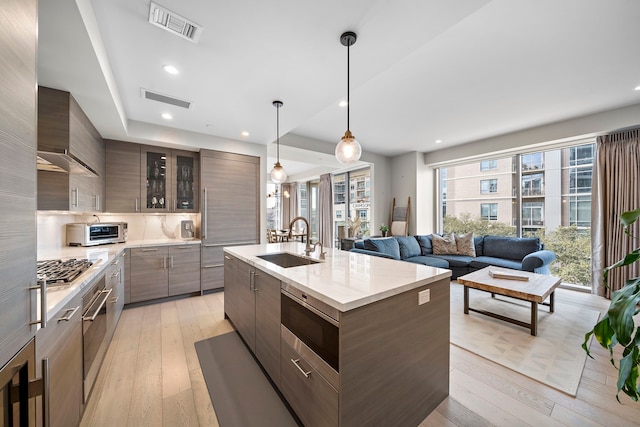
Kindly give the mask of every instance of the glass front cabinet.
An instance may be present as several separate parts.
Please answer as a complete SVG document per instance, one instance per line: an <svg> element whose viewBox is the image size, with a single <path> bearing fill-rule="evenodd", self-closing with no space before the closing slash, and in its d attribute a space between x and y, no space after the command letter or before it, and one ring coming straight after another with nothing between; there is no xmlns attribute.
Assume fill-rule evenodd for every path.
<svg viewBox="0 0 640 427"><path fill-rule="evenodd" d="M198 212L198 178L199 174L198 167L198 153L194 152L166 149L162 147L142 146L141 151L142 172L146 178L141 180L142 212L160 212L193 213Z"/></svg>

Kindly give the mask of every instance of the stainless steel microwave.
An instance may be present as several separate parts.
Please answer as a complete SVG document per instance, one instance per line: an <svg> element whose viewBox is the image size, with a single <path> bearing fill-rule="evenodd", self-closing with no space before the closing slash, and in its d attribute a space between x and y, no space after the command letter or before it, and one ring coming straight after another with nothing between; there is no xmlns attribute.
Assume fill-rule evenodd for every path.
<svg viewBox="0 0 640 427"><path fill-rule="evenodd" d="M124 243L127 239L128 224L125 222L115 222L111 223L70 223L66 225L66 238L68 246L91 246L103 244L118 243Z"/></svg>

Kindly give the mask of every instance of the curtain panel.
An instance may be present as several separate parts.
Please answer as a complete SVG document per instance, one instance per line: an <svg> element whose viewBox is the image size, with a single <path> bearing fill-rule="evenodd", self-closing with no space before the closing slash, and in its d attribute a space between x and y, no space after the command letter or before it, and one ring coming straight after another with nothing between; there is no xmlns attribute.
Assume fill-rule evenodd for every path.
<svg viewBox="0 0 640 427"><path fill-rule="evenodd" d="M325 174L320 176L318 191L318 237L323 246L329 248L333 247L333 222L332 209L333 205L332 196L332 189L331 174Z"/></svg>
<svg viewBox="0 0 640 427"><path fill-rule="evenodd" d="M592 220L591 234L592 250L592 293L609 298L612 292L623 287L628 278L640 276L640 269L637 264L612 270L608 277L608 289L604 284L602 276L604 268L617 262L636 247L638 241L626 235L619 219L621 214L640 207L640 128L598 137L596 141L596 158L593 169L591 216ZM635 236L639 235L640 228L637 222L630 231Z"/></svg>

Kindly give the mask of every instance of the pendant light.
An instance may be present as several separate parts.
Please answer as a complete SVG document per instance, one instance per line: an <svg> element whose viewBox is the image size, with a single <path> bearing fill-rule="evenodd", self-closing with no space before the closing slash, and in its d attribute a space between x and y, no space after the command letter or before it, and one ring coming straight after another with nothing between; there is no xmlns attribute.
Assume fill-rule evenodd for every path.
<svg viewBox="0 0 640 427"><path fill-rule="evenodd" d="M281 165L279 161L279 110L284 104L280 101L275 100L272 104L276 107L277 113L277 161L274 165L274 167L270 173L271 179L275 184L280 184L286 181L287 177L287 174L284 169Z"/></svg>
<svg viewBox="0 0 640 427"><path fill-rule="evenodd" d="M352 134L349 128L349 111L350 106L349 95L349 76L350 66L349 47L356 43L357 35L353 32L346 32L341 35L340 40L342 45L347 47L347 129L344 135L336 146L335 155L338 161L343 164L350 164L359 160L361 155L361 146Z"/></svg>

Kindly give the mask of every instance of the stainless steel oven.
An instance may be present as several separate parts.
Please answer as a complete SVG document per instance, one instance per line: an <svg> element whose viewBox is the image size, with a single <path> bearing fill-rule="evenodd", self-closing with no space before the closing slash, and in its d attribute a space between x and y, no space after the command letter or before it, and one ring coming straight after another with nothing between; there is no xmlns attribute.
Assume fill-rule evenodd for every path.
<svg viewBox="0 0 640 427"><path fill-rule="evenodd" d="M284 340L294 348L298 348L302 344L312 351L315 355L336 372L339 372L339 311L325 303L293 287L285 286L281 292L281 321Z"/></svg>
<svg viewBox="0 0 640 427"><path fill-rule="evenodd" d="M105 275L103 274L91 289L87 292L83 298L83 371L84 399L86 401L90 393L98 373L101 364L107 349L107 311L109 308L107 301L113 289L106 289Z"/></svg>

